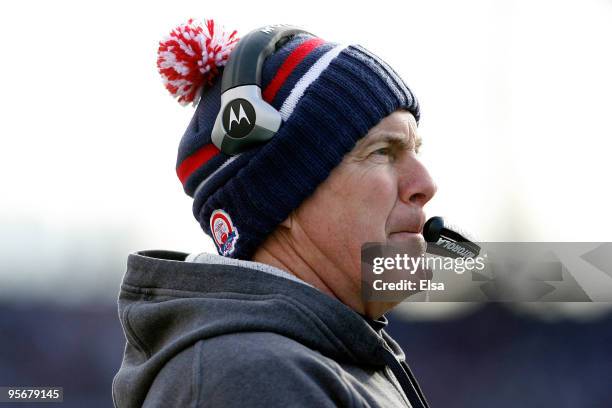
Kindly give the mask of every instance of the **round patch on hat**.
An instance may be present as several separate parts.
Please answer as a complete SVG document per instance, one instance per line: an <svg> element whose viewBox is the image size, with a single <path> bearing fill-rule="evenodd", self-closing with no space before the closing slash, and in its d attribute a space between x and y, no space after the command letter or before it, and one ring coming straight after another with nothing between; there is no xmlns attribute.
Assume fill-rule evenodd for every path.
<svg viewBox="0 0 612 408"><path fill-rule="evenodd" d="M227 256L234 252L236 242L239 236L237 228L234 225L229 215L225 211L218 209L211 214L210 221L210 228L211 234L220 254L223 256Z"/></svg>

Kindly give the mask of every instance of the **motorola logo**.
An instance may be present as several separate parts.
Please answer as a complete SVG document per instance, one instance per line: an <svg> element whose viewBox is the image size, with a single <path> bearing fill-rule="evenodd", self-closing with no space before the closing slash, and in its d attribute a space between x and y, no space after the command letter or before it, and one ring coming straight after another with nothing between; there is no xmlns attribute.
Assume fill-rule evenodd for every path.
<svg viewBox="0 0 612 408"><path fill-rule="evenodd" d="M236 138L242 138L248 135L255 126L256 118L255 111L251 103L244 99L235 99L228 103L224 109L222 121L227 134L231 137Z"/></svg>

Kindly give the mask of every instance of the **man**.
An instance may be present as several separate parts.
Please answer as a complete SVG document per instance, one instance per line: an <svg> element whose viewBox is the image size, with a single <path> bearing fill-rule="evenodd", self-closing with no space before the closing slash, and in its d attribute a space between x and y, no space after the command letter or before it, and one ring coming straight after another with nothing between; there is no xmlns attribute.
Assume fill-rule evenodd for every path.
<svg viewBox="0 0 612 408"><path fill-rule="evenodd" d="M364 242L406 242L423 251L424 206L436 192L435 184L416 156L420 142L416 132L420 108L410 90L388 65L360 46L340 46L310 35L298 34L285 43L263 63L263 98L282 114L284 123L269 142L233 157L216 150L210 136L220 105L220 81L206 80L197 110L179 146L177 172L186 192L194 198L194 216L213 239L220 255L147 250L130 255L118 306L127 342L123 363L112 384L115 407L333 407L427 407L427 403L398 346L385 331L385 313L397 303L368 302L361 298L360 249ZM222 37L228 45L234 36L212 32L210 21L201 30L191 22L176 29L160 47L159 68L171 91L184 82L163 73L180 59L178 54L169 55L179 42L198 51L198 43L188 43L199 34L210 40L200 44L205 66ZM185 97L190 89L185 88L174 96Z"/></svg>

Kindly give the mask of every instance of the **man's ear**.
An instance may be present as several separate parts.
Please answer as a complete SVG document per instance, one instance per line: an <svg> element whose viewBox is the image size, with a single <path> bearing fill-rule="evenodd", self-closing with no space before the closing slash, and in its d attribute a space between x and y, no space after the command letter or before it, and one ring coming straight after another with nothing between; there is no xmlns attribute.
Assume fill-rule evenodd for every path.
<svg viewBox="0 0 612 408"><path fill-rule="evenodd" d="M291 229L293 224L294 211L292 211L286 219L281 222L281 224L279 224L279 226L284 228Z"/></svg>

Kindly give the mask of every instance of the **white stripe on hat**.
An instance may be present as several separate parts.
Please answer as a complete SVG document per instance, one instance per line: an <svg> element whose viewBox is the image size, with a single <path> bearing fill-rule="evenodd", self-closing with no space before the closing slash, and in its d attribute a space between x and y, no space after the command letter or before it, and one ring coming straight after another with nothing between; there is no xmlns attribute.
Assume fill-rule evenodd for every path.
<svg viewBox="0 0 612 408"><path fill-rule="evenodd" d="M314 82L327 67L336 56L343 50L349 46L347 45L337 45L337 46L328 51L314 64L308 70L299 80L293 88L289 96L285 100L280 110L283 121L287 121L291 115L297 104L310 84Z"/></svg>

